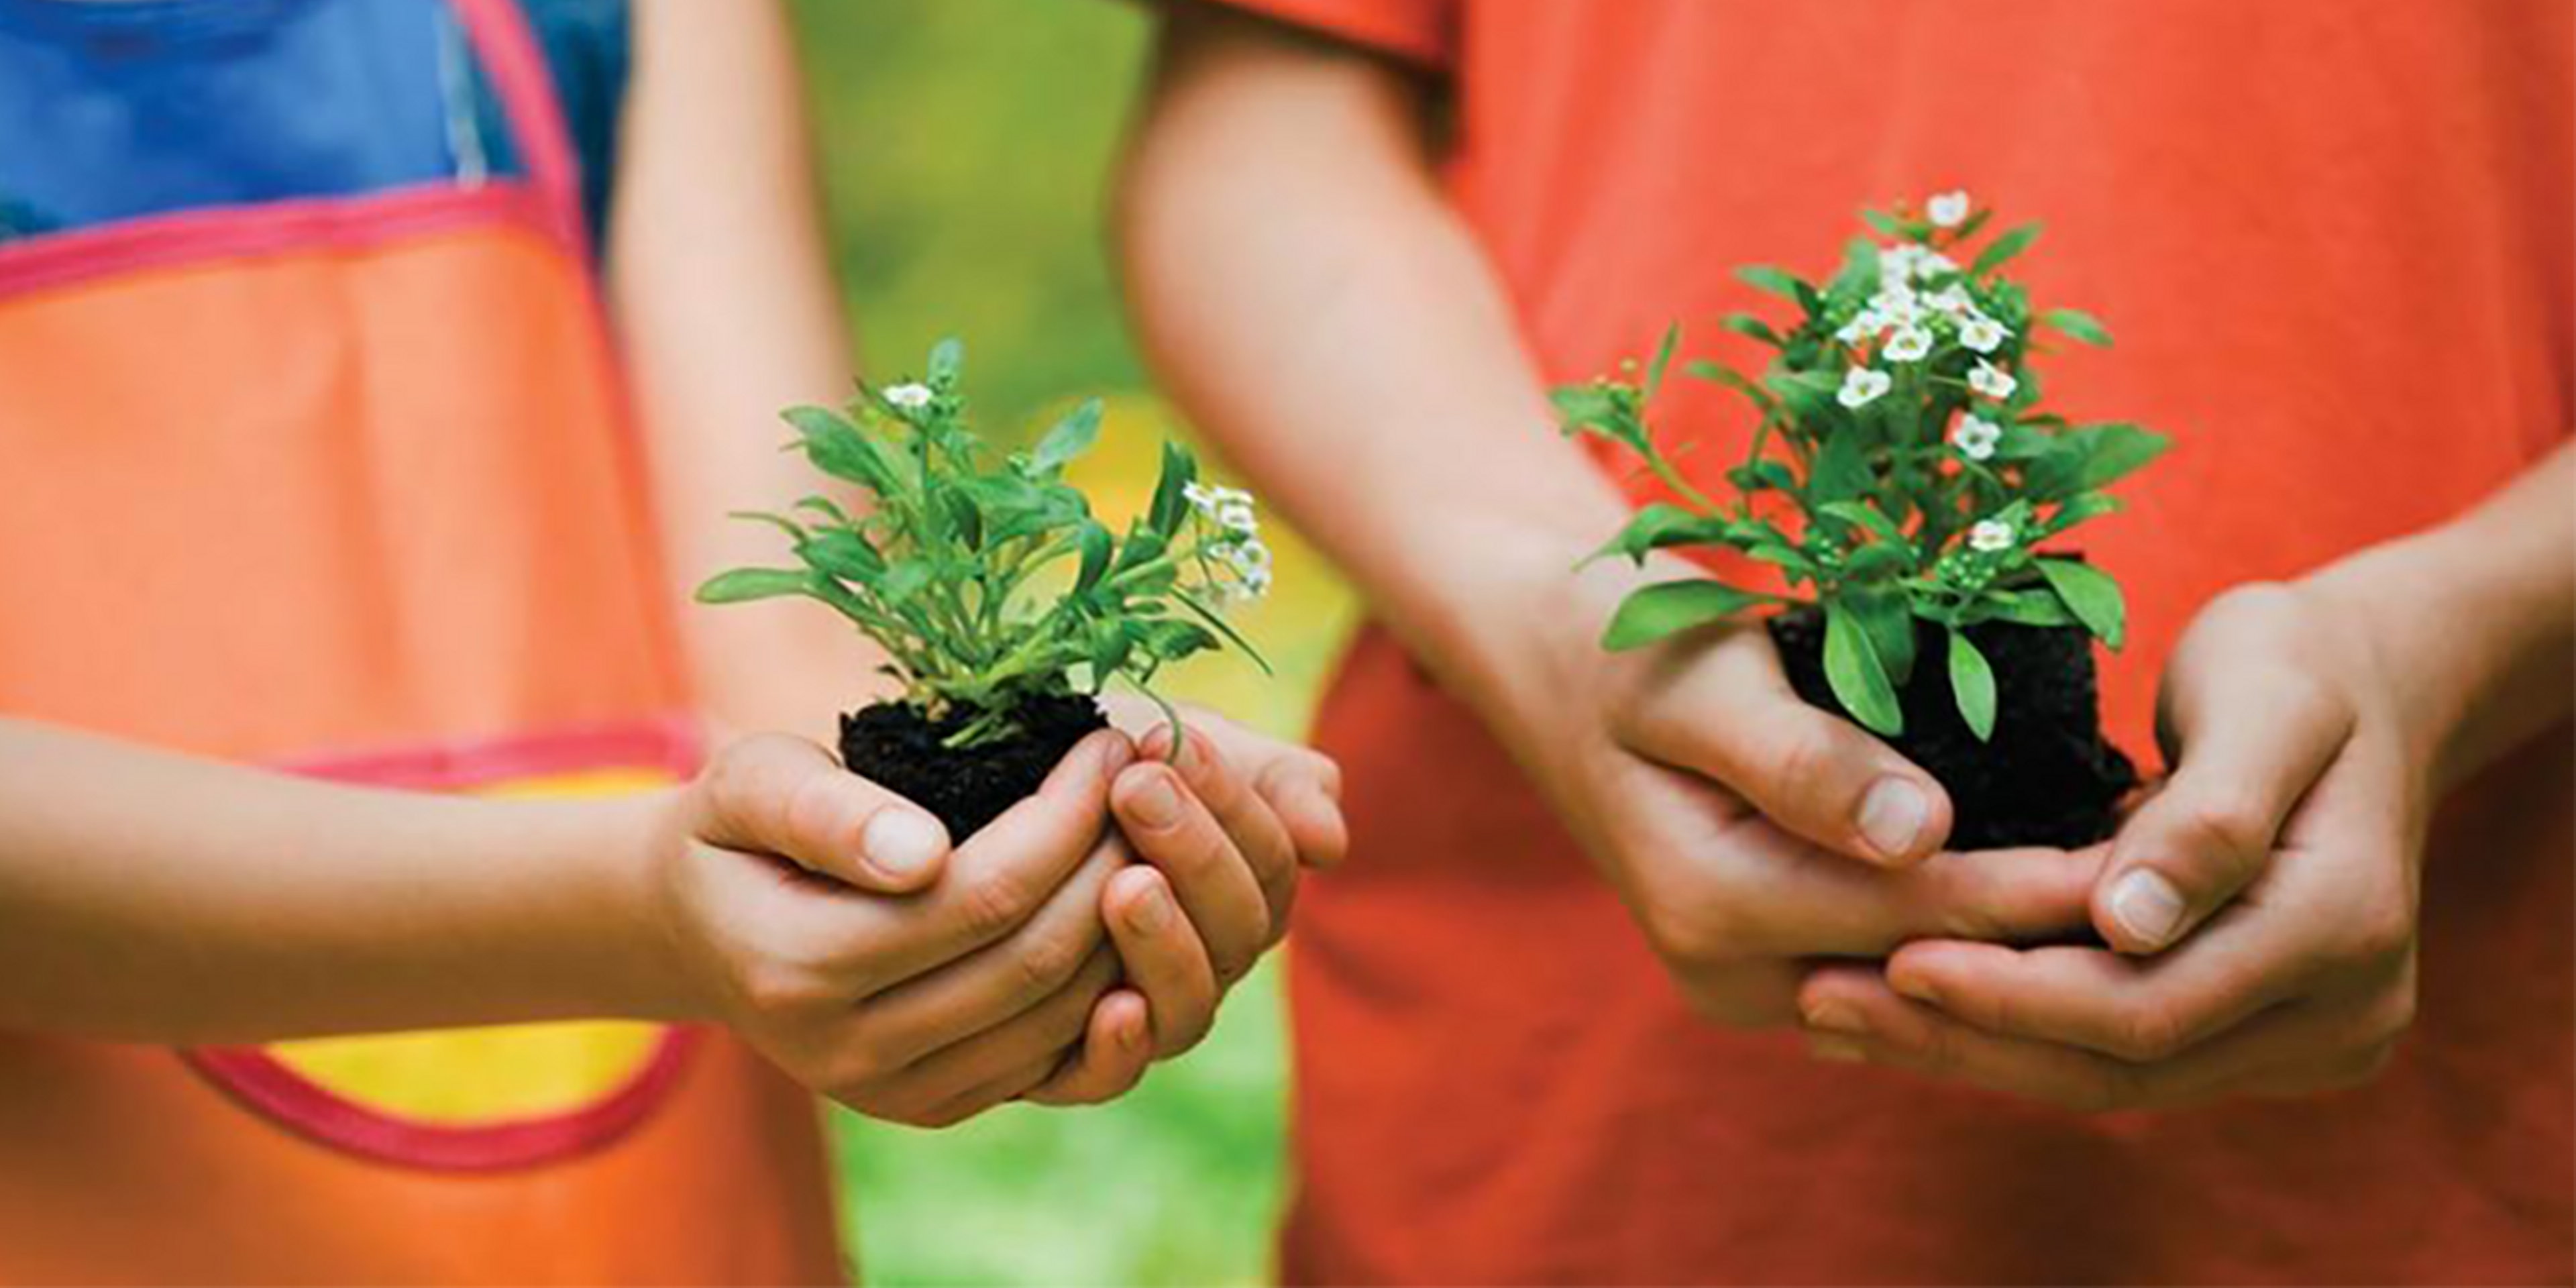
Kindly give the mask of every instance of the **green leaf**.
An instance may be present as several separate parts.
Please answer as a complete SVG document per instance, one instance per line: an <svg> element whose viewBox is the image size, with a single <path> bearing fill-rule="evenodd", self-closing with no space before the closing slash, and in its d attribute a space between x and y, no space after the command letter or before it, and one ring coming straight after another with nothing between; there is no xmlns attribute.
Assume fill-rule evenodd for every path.
<svg viewBox="0 0 2576 1288"><path fill-rule="evenodd" d="M1735 276L1740 280L1760 290L1792 300L1802 302L1812 295L1812 289L1799 278L1780 268L1764 265L1750 265L1736 269Z"/></svg>
<svg viewBox="0 0 2576 1288"><path fill-rule="evenodd" d="M1645 396L1650 400L1658 392L1677 349L1682 336L1682 327L1676 322L1668 327L1651 362L1644 387Z"/></svg>
<svg viewBox="0 0 2576 1288"><path fill-rule="evenodd" d="M1959 713L1970 731L1982 742L1990 740L1996 716L1996 684L1990 664L1964 632L1953 628L1948 633L1948 669L1950 684Z"/></svg>
<svg viewBox="0 0 2576 1288"><path fill-rule="evenodd" d="M1612 651L1624 651L1646 646L1680 632L1724 619L1771 598L1708 580L1663 582L1634 591L1619 605L1603 634L1602 647Z"/></svg>
<svg viewBox="0 0 2576 1288"><path fill-rule="evenodd" d="M1747 313L1733 313L1719 320L1721 329L1750 337L1775 347L1782 347L1786 342L1770 325L1759 318Z"/></svg>
<svg viewBox="0 0 2576 1288"><path fill-rule="evenodd" d="M2069 308L2059 308L2048 311L2041 319L2044 323L2077 341L2098 347L2110 347L2113 342L2110 333L2096 318L2080 310Z"/></svg>
<svg viewBox="0 0 2576 1288"><path fill-rule="evenodd" d="M2040 572L2071 614L2107 646L2115 650L2122 646L2125 623L2125 603L2120 587L2111 577L2085 564L2063 558L2043 558L2036 561Z"/></svg>
<svg viewBox="0 0 2576 1288"><path fill-rule="evenodd" d="M814 593L813 574L804 570L747 568L729 571L713 577L699 587L694 595L698 603L713 605L739 603L781 597L810 595Z"/></svg>
<svg viewBox="0 0 2576 1288"><path fill-rule="evenodd" d="M1969 276L1983 277L2012 259L2034 242L2040 234L2040 224L2027 224L2002 233L1980 253L1969 269Z"/></svg>
<svg viewBox="0 0 2576 1288"><path fill-rule="evenodd" d="M1883 736L1893 737L1903 733L1903 715L1892 684L1871 640L1870 631L1842 604L1828 604L1824 662L1830 687L1841 704L1859 723Z"/></svg>
<svg viewBox="0 0 2576 1288"><path fill-rule="evenodd" d="M1863 208L1859 213L1863 222L1883 236L1894 239L1905 239L1909 234L1904 222L1885 212L1874 208Z"/></svg>
<svg viewBox="0 0 2576 1288"><path fill-rule="evenodd" d="M1061 420L1042 438L1030 463L1038 471L1051 473L1059 470L1091 447L1099 436L1103 415L1103 405L1097 398L1086 401Z"/></svg>
<svg viewBox="0 0 2576 1288"><path fill-rule="evenodd" d="M1906 546L1906 539L1893 520L1875 507L1858 501L1837 501L1819 505L1817 512L1858 526L1875 534L1886 541Z"/></svg>
<svg viewBox="0 0 2576 1288"><path fill-rule="evenodd" d="M2130 423L2106 423L2080 427L2055 436L2042 456L2030 465L2027 480L2031 492L2040 499L2067 497L2100 489L2157 459L2170 447L2170 439Z"/></svg>
<svg viewBox="0 0 2576 1288"><path fill-rule="evenodd" d="M800 433L807 457L819 470L862 486L881 498L899 492L898 475L878 450L876 444L840 414L820 407L800 406L783 411L782 418Z"/></svg>
<svg viewBox="0 0 2576 1288"><path fill-rule="evenodd" d="M961 379L964 359L964 349L961 341L953 337L940 340L931 351L925 378L932 384L943 388L952 387Z"/></svg>
<svg viewBox="0 0 2576 1288"><path fill-rule="evenodd" d="M2105 493L2093 492L2074 497L2049 516L2042 528L2044 535L2052 535L2065 531L2091 519L2119 511L2122 507L2120 500Z"/></svg>
<svg viewBox="0 0 2576 1288"><path fill-rule="evenodd" d="M853 530L842 529L820 532L799 544L797 553L816 569L843 580L866 584L873 584L886 571L886 564L880 553L859 533Z"/></svg>
<svg viewBox="0 0 2576 1288"><path fill-rule="evenodd" d="M1764 459L1731 469L1726 476L1730 484L1745 492L1776 490L1793 493L1797 491L1797 484L1794 476L1786 466L1775 460Z"/></svg>
<svg viewBox="0 0 2576 1288"><path fill-rule="evenodd" d="M2077 621L2053 592L1991 590L1967 607L1959 619L1962 625L1992 620L2040 628L2079 625Z"/></svg>
<svg viewBox="0 0 2576 1288"><path fill-rule="evenodd" d="M1168 541L1178 530L1188 508L1186 486L1196 481L1197 465L1194 456L1177 442L1166 440L1163 450L1160 478L1148 512L1148 525Z"/></svg>
<svg viewBox="0 0 2576 1288"><path fill-rule="evenodd" d="M1873 588L1854 588L1835 599L1869 634L1875 653L1893 685L1903 686L1912 674L1916 655L1914 619L1904 595Z"/></svg>
<svg viewBox="0 0 2576 1288"><path fill-rule="evenodd" d="M1705 360L1695 360L1686 365L1686 373L1696 378L1728 387L1744 394L1767 414L1779 406L1777 397L1740 373L1716 363Z"/></svg>
<svg viewBox="0 0 2576 1288"><path fill-rule="evenodd" d="M1820 511L1827 505L1860 497L1869 491L1872 483L1868 449L1860 434L1853 432L1833 432L1826 434L1810 468L1807 495Z"/></svg>
<svg viewBox="0 0 2576 1288"><path fill-rule="evenodd" d="M1878 288L1881 271L1880 257L1877 245L1866 237L1855 237L1847 244L1843 264L1828 287L1835 295L1846 297L1866 297Z"/></svg>
<svg viewBox="0 0 2576 1288"><path fill-rule="evenodd" d="M1586 564L1602 558L1621 556L1642 564L1647 552L1676 545L1716 542L1724 538L1726 520L1707 518L1670 504L1658 502L1650 504L1637 512L1612 540L1586 558Z"/></svg>
<svg viewBox="0 0 2576 1288"><path fill-rule="evenodd" d="M1075 594L1086 593L1099 583L1108 570L1114 547L1113 535L1098 522L1086 520L1078 531L1077 538L1081 552L1080 568L1075 587Z"/></svg>
<svg viewBox="0 0 2576 1288"><path fill-rule="evenodd" d="M1844 567L1844 576L1847 581L1864 582L1900 576L1913 568L1913 559L1897 546L1883 542L1872 542L1859 547L1847 557Z"/></svg>

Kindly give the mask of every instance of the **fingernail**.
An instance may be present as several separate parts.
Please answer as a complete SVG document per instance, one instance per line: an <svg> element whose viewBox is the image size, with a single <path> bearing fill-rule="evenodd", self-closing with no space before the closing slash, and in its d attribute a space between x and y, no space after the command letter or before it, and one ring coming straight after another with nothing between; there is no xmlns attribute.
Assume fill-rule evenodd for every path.
<svg viewBox="0 0 2576 1288"><path fill-rule="evenodd" d="M1866 793L1856 821L1866 841L1884 857L1901 858L1911 853L1931 814L1931 800L1919 786L1905 778L1892 776L1881 779Z"/></svg>
<svg viewBox="0 0 2576 1288"><path fill-rule="evenodd" d="M1864 1017L1848 1004L1836 1001L1824 1001L1806 1009L1803 1018L1810 1029L1831 1033L1856 1035L1866 1033L1867 1027Z"/></svg>
<svg viewBox="0 0 2576 1288"><path fill-rule="evenodd" d="M863 853L868 864L890 877L907 878L927 868L938 859L946 844L942 827L927 816L907 808L891 807L880 809L866 825L861 836Z"/></svg>
<svg viewBox="0 0 2576 1288"><path fill-rule="evenodd" d="M1808 1049L1812 1058L1824 1062L1844 1064L1865 1064L1865 1054L1860 1044L1847 1038L1828 1036L1817 1036L1809 1038Z"/></svg>
<svg viewBox="0 0 2576 1288"><path fill-rule="evenodd" d="M1937 991L1930 981L1917 975L1890 973L1889 984L1893 991L1911 1000L1931 1005L1938 1005L1939 999Z"/></svg>
<svg viewBox="0 0 2576 1288"><path fill-rule="evenodd" d="M2151 870L2136 869L2118 879L2110 896L2110 909L2115 920L2146 948L2160 948L2177 932L2186 910L2185 902L2170 882Z"/></svg>
<svg viewBox="0 0 2576 1288"><path fill-rule="evenodd" d="M1138 932L1149 935L1161 933L1170 924L1174 911L1171 900L1158 883L1134 901L1127 914L1129 924Z"/></svg>
<svg viewBox="0 0 2576 1288"><path fill-rule="evenodd" d="M1141 823L1157 829L1171 826L1179 820L1181 813L1181 802L1168 774L1158 771L1151 771L1145 786L1137 790L1129 797L1128 808Z"/></svg>

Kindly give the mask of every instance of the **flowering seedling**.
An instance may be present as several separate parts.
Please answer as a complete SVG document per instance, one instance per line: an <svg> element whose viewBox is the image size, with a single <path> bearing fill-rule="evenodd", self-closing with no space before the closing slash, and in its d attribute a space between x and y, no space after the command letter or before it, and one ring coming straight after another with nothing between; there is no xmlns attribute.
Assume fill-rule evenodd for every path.
<svg viewBox="0 0 2576 1288"><path fill-rule="evenodd" d="M960 345L950 340L934 349L922 378L882 388L864 385L845 413L804 406L783 414L815 468L860 487L873 503L858 516L826 497L807 497L789 514L747 514L784 532L800 567L731 570L705 583L697 598L712 605L798 595L828 604L885 649L906 718L936 732L937 746L953 753L989 749L1043 731L1049 712L1120 679L1162 704L1150 686L1161 666L1229 643L1259 657L1223 617L1226 608L1266 592L1272 568L1248 494L1200 484L1192 454L1167 443L1150 508L1118 535L1094 516L1085 497L1061 476L1101 431L1102 407L1086 401L1022 453L994 454L967 426ZM844 749L854 770L866 759L852 745L854 717L844 725ZM1096 709L1080 703L1096 728Z"/></svg>
<svg viewBox="0 0 2576 1288"><path fill-rule="evenodd" d="M2019 227L1971 248L1991 216L1954 192L1914 210L1864 211L1865 222L1888 242L1856 237L1832 278L1816 284L1771 266L1740 269L1741 279L1796 306L1786 326L1738 313L1720 324L1775 351L1758 381L1716 364L1692 362L1689 373L1741 392L1761 414L1747 458L1725 475L1734 495L1724 504L1691 486L1659 443L1647 415L1678 348L1680 329L1672 329L1642 375L1559 389L1554 396L1565 430L1602 436L1634 452L1676 499L1647 506L1600 552L1642 562L1656 548L1719 546L1780 569L1791 593L1779 594L1711 578L1666 582L1631 593L1606 629L1605 646L1625 650L1756 609L1814 603L1823 613L1823 673L1841 707L1870 729L1890 738L1905 731L1904 692L1919 662L1918 639L1939 642L1955 711L1980 742L1991 738L1998 717L1996 673L1970 631L1989 622L2041 628L2079 626L2116 650L2124 631L2124 598L2112 577L2074 557L2041 549L2118 505L2103 489L2161 454L2167 440L2130 423L2074 424L2040 409L2041 378L2029 368L2038 328L2093 346L2111 343L2101 323L2076 309L2036 311L2026 291L1999 271L2037 237L2037 226Z"/></svg>

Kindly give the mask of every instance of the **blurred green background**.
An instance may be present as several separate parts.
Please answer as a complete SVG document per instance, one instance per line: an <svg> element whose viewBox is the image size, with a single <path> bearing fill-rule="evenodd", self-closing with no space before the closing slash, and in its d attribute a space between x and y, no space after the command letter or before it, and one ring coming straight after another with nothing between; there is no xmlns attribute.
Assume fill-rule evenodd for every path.
<svg viewBox="0 0 2576 1288"><path fill-rule="evenodd" d="M1104 0L795 0L796 15L831 213L833 248L868 372L883 379L912 368L934 340L955 333L968 344L970 392L986 432L1007 438L1072 398L1098 393L1112 400L1109 431L1075 478L1111 513L1140 504L1161 434L1185 432L1153 396L1119 313L1103 225L1106 180L1145 59L1149 19L1140 5ZM847 1226L868 1284L1210 1284L1266 1282L1270 1274L1270 1232L1285 1194L1282 1164L1285 1050L1275 959L1234 992L1211 1040L1115 1106L1069 1112L1010 1107L946 1133L923 1133L839 1115L835 1127ZM1172 688L1277 733L1302 734L1319 686L1352 620L1352 603L1304 545L1281 533L1279 591L1244 623L1280 671L1272 681L1231 655L1192 663Z"/></svg>

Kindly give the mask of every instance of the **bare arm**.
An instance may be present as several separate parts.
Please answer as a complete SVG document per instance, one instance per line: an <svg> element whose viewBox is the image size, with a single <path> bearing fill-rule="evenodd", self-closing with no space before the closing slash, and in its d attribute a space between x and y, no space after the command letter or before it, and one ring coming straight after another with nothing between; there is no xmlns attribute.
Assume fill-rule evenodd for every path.
<svg viewBox="0 0 2576 1288"><path fill-rule="evenodd" d="M725 568L781 562L776 532L724 518L728 511L786 508L799 497L825 490L800 457L775 450L790 437L777 412L792 404L837 402L851 389L851 346L825 251L792 39L785 16L772 0L645 0L637 6L635 64L612 227L611 270L616 312L645 429L673 596L683 602L699 582ZM730 728L781 728L828 741L830 712L853 705L882 660L873 643L803 604L760 604L681 616L706 708Z"/></svg>

